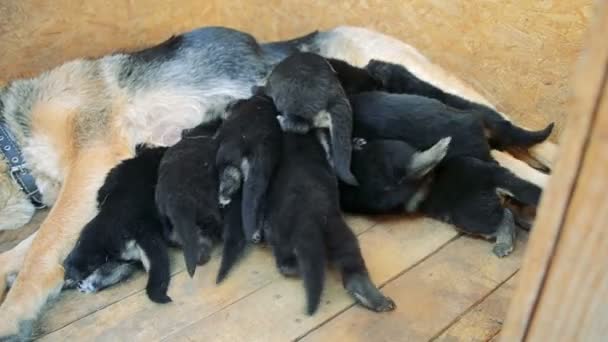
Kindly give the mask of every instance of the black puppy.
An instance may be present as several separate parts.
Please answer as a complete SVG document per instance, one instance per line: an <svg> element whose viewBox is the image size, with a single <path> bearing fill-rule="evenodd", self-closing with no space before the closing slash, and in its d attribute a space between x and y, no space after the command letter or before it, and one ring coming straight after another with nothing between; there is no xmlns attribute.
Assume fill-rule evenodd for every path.
<svg viewBox="0 0 608 342"><path fill-rule="evenodd" d="M156 303L165 303L172 300L166 295L170 279L169 261L167 245L163 237L163 231L154 200L159 165L166 148L146 148L138 145L135 157L124 161L110 171L98 193L99 214L84 227L75 246L64 262L66 282L78 285L81 291L94 292L113 284L126 277L134 271L133 265L127 262L132 260L141 261L144 267L149 273L148 283L146 289L149 298Z"/></svg>
<svg viewBox="0 0 608 342"><path fill-rule="evenodd" d="M405 211L412 212L425 197L424 191L430 183L429 175L447 154L451 138L447 137L440 140L428 150L420 151L403 141L397 140L374 140L366 141L360 138L355 138L353 142L352 170L361 181L356 187L340 182L340 193L341 207L348 212L363 214L375 214L398 213Z"/></svg>
<svg viewBox="0 0 608 342"><path fill-rule="evenodd" d="M344 90L331 65L325 58L313 53L296 53L286 58L273 68L264 87L258 87L257 92L261 92L271 97L281 115L280 120L283 130L288 132L307 133L311 128L322 129L329 129L331 156L338 177L343 181L355 186L357 182L350 170L352 121L352 112Z"/></svg>
<svg viewBox="0 0 608 342"><path fill-rule="evenodd" d="M209 260L213 243L221 237L222 225L222 218L218 202L218 175L215 163L217 148L217 142L214 136L222 121L218 119L213 121L201 124L189 130L183 132L181 140L167 150L160 164L158 182L156 193L156 201L163 224L170 240L182 246L186 265L189 275L194 276L196 264L204 264Z"/></svg>
<svg viewBox="0 0 608 342"><path fill-rule="evenodd" d="M285 132L283 139L282 158L274 178L270 186L265 218L265 237L272 247L279 271L286 276L302 274L307 295L307 312L312 315L318 307L323 286L326 258L338 265L342 274L344 286L359 303L374 311L386 311L393 310L395 306L392 300L382 295L370 279L355 235L344 221L339 206L337 178L325 156L324 149L313 133L300 134Z"/></svg>
<svg viewBox="0 0 608 342"><path fill-rule="evenodd" d="M360 181L358 188L341 183L340 189L341 203L344 210L357 213L375 213L419 212L428 216L454 225L465 233L497 239L493 251L499 257L507 256L513 249L516 229L512 212L504 207L498 194L502 191L524 204L536 206L542 191L537 186L519 178L493 161L483 161L477 158L462 156L451 158L444 157L445 153L438 153L444 147L440 142L427 151L416 153L412 146L402 141L384 140L371 140L366 142L357 138L353 156L353 171ZM414 165L423 165L424 173L412 172L417 169Z"/></svg>
<svg viewBox="0 0 608 342"><path fill-rule="evenodd" d="M551 133L554 124L548 125L545 129L538 131L526 131L502 119L505 123L500 130L495 131L484 124L484 114L473 111L464 111L448 106L437 100L421 96L405 94L393 94L375 91L356 94L349 97L353 109L354 127L354 136L366 139L391 139L404 140L415 148L421 150L427 149L440 139L449 135L452 139L447 158L462 156L472 157L485 161L492 161L488 139L511 143L515 146L523 146L528 147L545 140ZM504 148L512 145L503 145Z"/></svg>
<svg viewBox="0 0 608 342"><path fill-rule="evenodd" d="M227 111L228 116L219 129L217 136L219 146L216 158L216 165L220 176L219 193L219 202L223 205L230 203L232 195L241 189L242 183L242 214L244 231L247 239L259 239L260 216L266 193L270 180L280 157L282 132L277 118L279 114L271 99L263 95L255 95L249 99L237 101L228 106Z"/></svg>
<svg viewBox="0 0 608 342"><path fill-rule="evenodd" d="M417 95L437 100L453 109L473 113L479 118L485 130L486 137L490 146L494 149L506 149L510 147L528 147L545 140L553 128L553 124L540 131L530 131L516 126L502 116L495 110L488 106L470 101L461 97L447 92L429 83L418 78L402 65L372 59L364 68L355 67L344 61L336 59L328 59L347 94L351 95L363 92L379 90L390 93Z"/></svg>

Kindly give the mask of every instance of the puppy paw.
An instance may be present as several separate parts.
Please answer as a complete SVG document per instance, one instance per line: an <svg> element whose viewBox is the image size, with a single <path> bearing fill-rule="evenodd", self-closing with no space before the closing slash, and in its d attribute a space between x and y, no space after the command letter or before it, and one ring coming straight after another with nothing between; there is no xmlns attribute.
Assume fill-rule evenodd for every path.
<svg viewBox="0 0 608 342"><path fill-rule="evenodd" d="M299 270L297 266L291 265L281 265L277 268L281 274L286 277L298 277L299 275Z"/></svg>
<svg viewBox="0 0 608 342"><path fill-rule="evenodd" d="M220 195L219 197L219 201L220 207L224 208L225 207L231 202L231 198L226 196Z"/></svg>
<svg viewBox="0 0 608 342"><path fill-rule="evenodd" d="M363 138L356 137L352 139L353 150L362 150L365 145L367 144L367 140Z"/></svg>
<svg viewBox="0 0 608 342"><path fill-rule="evenodd" d="M372 309L377 312L384 312L393 311L396 307L396 305L392 299L388 297L383 297Z"/></svg>
<svg viewBox="0 0 608 342"><path fill-rule="evenodd" d="M493 248L493 252L497 257L502 258L508 256L513 251L514 247L512 244L500 243L496 243Z"/></svg>
<svg viewBox="0 0 608 342"><path fill-rule="evenodd" d="M251 238L251 242L255 244L258 244L262 242L263 238L263 236L261 230L257 230L252 236Z"/></svg>
<svg viewBox="0 0 608 342"><path fill-rule="evenodd" d="M94 293L99 291L99 287L93 279L89 278L86 279L81 281L77 283L77 290L83 293Z"/></svg>

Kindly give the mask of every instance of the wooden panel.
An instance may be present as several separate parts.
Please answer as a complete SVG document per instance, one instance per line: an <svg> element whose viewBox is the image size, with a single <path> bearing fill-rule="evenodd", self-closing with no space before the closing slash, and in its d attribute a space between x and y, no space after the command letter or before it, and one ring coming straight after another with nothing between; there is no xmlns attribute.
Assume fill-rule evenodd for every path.
<svg viewBox="0 0 608 342"><path fill-rule="evenodd" d="M510 300L515 290L515 287L517 275L514 275L494 291L485 298L477 305L467 312L437 338L435 341L440 342L473 341L488 341L498 334L504 321Z"/></svg>
<svg viewBox="0 0 608 342"><path fill-rule="evenodd" d="M523 253L521 248L508 258L500 259L491 254L489 244L482 240L463 237L453 242L412 269L386 285L383 290L393 298L397 304L397 310L387 315L377 315L358 308L352 308L306 336L303 340L307 342L318 341L425 341L437 335L452 323L464 312L489 294L500 284L510 277L517 271Z"/></svg>
<svg viewBox="0 0 608 342"><path fill-rule="evenodd" d="M538 213L537 223L531 236L529 252L525 259L521 274L521 282L513 301L505 328L501 334L503 341L529 340L588 340L607 336L608 314L605 310L607 302L608 268L603 260L608 259L608 237L606 233L608 201L605 171L608 164L606 144L608 133L608 89L606 83L608 63L608 44L604 43L608 31L608 4L602 3L588 42L589 49L583 56L575 85L573 109L578 115L569 120L569 129L565 132L561 154ZM598 311L600 305L604 305L602 312Z"/></svg>
<svg viewBox="0 0 608 342"><path fill-rule="evenodd" d="M491 1L450 0L386 0L344 1L248 0L244 1L194 0L113 0L110 5L106 0L75 1L3 0L0 4L0 78L5 80L24 75L32 75L72 58L84 56L98 56L112 51L137 48L156 43L175 33L206 25L227 25L246 30L263 39L285 38L317 29L346 24L370 27L404 40L419 48L423 53L471 84L517 121L532 127L541 127L548 121L564 122L565 112L564 101L568 92L568 74L580 48L580 41L591 11L592 0L548 1L526 0Z"/></svg>
<svg viewBox="0 0 608 342"><path fill-rule="evenodd" d="M198 340L217 340L222 337L226 340L240 340L249 338L280 340L293 339L352 304L352 300L347 296L336 276L329 277L320 310L315 316L309 317L304 314L304 296L301 282L280 277L274 267L274 262L268 252L257 248L221 286L216 286L213 281L217 266L217 259L210 266L202 268L193 281L183 272L174 277L169 294L177 303L159 307L149 302L144 293L139 293L90 315L66 327L44 337L43 341L59 341L98 338L104 340L112 339L157 340L172 334L189 335ZM379 283L385 282L428 255L454 237L457 233L449 227L428 219L388 221L367 231L360 236L361 245L374 280ZM165 320L158 320L158 317L171 317ZM279 323L282 329L274 329Z"/></svg>

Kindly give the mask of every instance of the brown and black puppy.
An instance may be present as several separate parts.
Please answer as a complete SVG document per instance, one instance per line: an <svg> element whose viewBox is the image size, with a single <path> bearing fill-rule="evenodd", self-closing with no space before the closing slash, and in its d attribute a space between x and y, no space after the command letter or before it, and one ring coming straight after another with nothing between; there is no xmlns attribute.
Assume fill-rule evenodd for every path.
<svg viewBox="0 0 608 342"><path fill-rule="evenodd" d="M340 211L337 179L325 155L324 149L314 133L301 134L286 132L283 138L282 158L269 190L264 233L266 239L272 247L278 269L284 275L289 276L301 274L307 294L307 312L312 315L318 308L324 281L326 259L337 265L342 274L344 287L359 303L374 311L389 311L395 308L393 301L383 295L371 281L355 235L345 222Z"/></svg>
<svg viewBox="0 0 608 342"><path fill-rule="evenodd" d="M161 159L167 148L163 147L149 148L138 146L136 156L123 161L110 171L98 193L99 213L83 229L75 246L64 261L66 284L74 284L83 292L96 292L123 279L135 270L131 261L140 261L149 275L146 290L148 296L153 302L166 303L172 300L167 294L170 279L169 258L167 244L163 237L163 229L155 203L155 191Z"/></svg>
<svg viewBox="0 0 608 342"><path fill-rule="evenodd" d="M325 58L313 53L295 53L286 58L274 67L267 79L265 87L257 87L256 92L264 93L272 98L278 110L281 114L280 119L281 125L284 131L305 134L311 129L328 129L331 137L328 153L331 157L336 173L341 180L355 186L357 182L350 170L352 122L352 111L344 90L331 65Z"/></svg>
<svg viewBox="0 0 608 342"><path fill-rule="evenodd" d="M260 219L267 190L272 175L280 158L282 133L277 117L279 114L271 99L263 95L255 95L248 99L238 100L229 105L227 109L227 117L219 129L217 136L219 146L216 158L216 165L220 176L219 193L219 201L221 205L227 205L231 200L233 194L242 189L242 212L243 226L247 240L259 239Z"/></svg>
<svg viewBox="0 0 608 342"><path fill-rule="evenodd" d="M169 239L182 245L187 269L190 276L194 275L196 264L204 264L209 260L213 243L221 237L222 225L222 217L218 201L218 175L215 163L215 159L218 145L214 136L222 121L217 119L183 132L182 140L167 150L160 164L158 182L156 192L156 202Z"/></svg>

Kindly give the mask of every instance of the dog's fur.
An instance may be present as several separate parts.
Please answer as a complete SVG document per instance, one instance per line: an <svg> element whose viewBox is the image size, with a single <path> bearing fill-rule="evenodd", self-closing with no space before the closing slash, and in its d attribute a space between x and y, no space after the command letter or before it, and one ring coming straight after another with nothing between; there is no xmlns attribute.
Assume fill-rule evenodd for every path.
<svg viewBox="0 0 608 342"><path fill-rule="evenodd" d="M216 280L218 284L224 280L233 266L237 263L240 257L245 249L247 240L244 231L241 210L242 190L238 190L232 197L231 201L223 209L224 218L223 237L224 244L223 245L222 257Z"/></svg>
<svg viewBox="0 0 608 342"><path fill-rule="evenodd" d="M158 145L170 145L178 139L181 131L213 117L231 98L248 98L252 86L261 82L272 66L296 49L315 51L323 56L344 60L356 66L363 66L373 58L404 65L415 76L436 86L448 93L490 106L489 102L473 89L428 60L412 47L394 38L366 29L354 27L340 27L286 41L259 45L251 35L223 28L205 28L181 35L162 44L133 54L114 54L93 60L73 60L31 79L14 80L0 91L1 115L16 138L47 204L54 206L37 233L23 241L13 249L0 255L0 281L19 270L19 274L0 309L0 337L29 336L28 323L36 319L44 303L62 287L64 276L61 264L76 240L81 229L96 213L96 194L109 170L121 160L132 156L137 143L154 143ZM4 229L17 227L33 214L33 206L10 179L4 163L0 162L0 215ZM517 167L523 177L543 181L546 176L504 154L503 165ZM534 148L530 151L537 160L550 165L554 157L555 146L548 142ZM7 288L0 283L0 292Z"/></svg>
<svg viewBox="0 0 608 342"><path fill-rule="evenodd" d="M182 246L186 267L190 276L194 275L197 264L201 265L206 263L210 258L213 245L221 236L222 226L222 216L218 201L218 174L215 162L218 145L215 136L221 123L219 118L183 132L182 139L167 150L160 164L158 182L156 190L156 203L168 237L172 241Z"/></svg>
<svg viewBox="0 0 608 342"><path fill-rule="evenodd" d="M284 132L282 157L274 179L270 186L267 207L264 237L270 242L279 272L287 276L301 274L306 288L308 314L313 314L319 306L323 286L326 258L337 265L342 274L344 286L359 303L374 311L388 311L394 309L394 303L376 288L369 277L356 237L344 221L339 207L338 182L327 159L323 148L313 132L302 134Z"/></svg>
<svg viewBox="0 0 608 342"><path fill-rule="evenodd" d="M345 92L331 65L325 58L313 53L295 53L281 61L271 72L264 86L257 89L271 97L281 115L280 119L281 125L284 131L300 133L306 133L311 129L327 129L330 133L330 151L326 151L330 155L338 177L343 181L354 186L358 183L350 171L352 120L352 112Z"/></svg>
<svg viewBox="0 0 608 342"><path fill-rule="evenodd" d="M426 151L419 151L406 142L399 140L373 140L367 141L361 138L355 138L354 143L352 161L352 169L356 176L361 179L360 184L356 187L340 182L340 200L342 209L348 212L363 214L375 214L402 213L408 205L418 209L419 204L418 200L423 200L424 190L430 184L428 175L446 156L451 138L447 137L439 141Z"/></svg>
<svg viewBox="0 0 608 342"><path fill-rule="evenodd" d="M452 224L465 233L497 239L493 251L499 258L508 255L514 248L516 227L514 214L508 209L503 207L499 192L505 192L519 202L527 206L536 206L540 198L541 189L535 185L519 178L493 161L486 161L467 156L445 157L447 145L445 138L425 152L419 152L406 142L391 140L372 140L363 142L359 139L353 154L352 169L360 181L360 185L355 187L342 183L340 187L341 206L346 211L355 213L376 214L415 212Z"/></svg>
<svg viewBox="0 0 608 342"><path fill-rule="evenodd" d="M278 162L280 156L282 132L277 118L278 112L273 102L269 97L261 95L255 95L249 99L236 101L227 108L227 118L220 127L217 137L219 144L216 160L217 169L220 176L219 195L220 204L225 205L229 203L233 194L242 188L242 208L243 226L247 239L253 239L260 226L260 216L269 182Z"/></svg>
<svg viewBox="0 0 608 342"><path fill-rule="evenodd" d="M353 109L354 125L354 136L366 139L393 139L404 140L419 150L428 148L444 137L450 136L452 140L451 145L446 158L465 156L477 158L486 161L492 160L489 140L499 141L503 142L503 147L522 146L530 146L543 141L550 135L553 124L540 131L522 133L522 129L503 120L511 128L494 130L484 125L486 115L473 111L465 111L453 108L435 99L416 95L402 94L391 94L384 92L375 91L356 94L349 97ZM505 143L510 142L514 145L509 145Z"/></svg>
<svg viewBox="0 0 608 342"><path fill-rule="evenodd" d="M163 237L163 229L155 203L155 194L159 165L166 149L165 147L149 148L140 146L135 157L122 162L111 170L98 193L99 213L83 229L73 249L64 262L66 282L78 284L81 290L91 291L100 290L92 287L96 282L104 286L107 281L98 276L96 281L90 280L80 283L105 264L132 260L141 261L149 276L146 292L151 300L158 303L165 303L171 301L167 294L170 278L168 247ZM98 274L108 273L111 267L104 267L106 270Z"/></svg>

